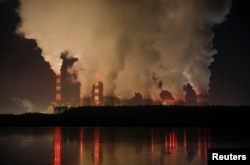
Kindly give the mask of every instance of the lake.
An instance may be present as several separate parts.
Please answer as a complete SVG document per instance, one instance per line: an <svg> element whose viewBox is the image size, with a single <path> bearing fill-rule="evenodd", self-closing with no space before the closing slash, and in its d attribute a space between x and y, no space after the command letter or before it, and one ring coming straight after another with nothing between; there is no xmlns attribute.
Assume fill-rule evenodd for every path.
<svg viewBox="0 0 250 165"><path fill-rule="evenodd" d="M65 165L167 165L207 165L207 150L210 148L244 148L250 146L249 140L248 129L241 128L206 128L158 127L69 127L4 127L0 129L0 164L13 165Z"/></svg>

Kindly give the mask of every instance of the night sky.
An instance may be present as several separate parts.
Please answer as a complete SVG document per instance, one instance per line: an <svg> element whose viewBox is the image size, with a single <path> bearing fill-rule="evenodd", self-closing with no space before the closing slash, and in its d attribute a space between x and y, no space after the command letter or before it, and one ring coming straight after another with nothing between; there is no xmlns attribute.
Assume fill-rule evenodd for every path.
<svg viewBox="0 0 250 165"><path fill-rule="evenodd" d="M19 8L20 2L17 0L0 0L0 73L1 77L0 84L0 113L21 113L27 111L39 111L44 110L55 97L55 78L54 73L51 69L48 62L45 62L41 55L41 51L35 40L26 39L22 36L15 34L15 30L21 24L21 19L15 11ZM210 65L211 73L209 95L209 105L232 105L236 106L243 105L250 105L250 68L249 61L250 26L249 11L247 1L239 1L233 1L230 13L226 16L226 20L220 24L214 26L213 30L215 34L213 45L218 52L214 55L215 61ZM192 97L192 93L188 92L188 96Z"/></svg>

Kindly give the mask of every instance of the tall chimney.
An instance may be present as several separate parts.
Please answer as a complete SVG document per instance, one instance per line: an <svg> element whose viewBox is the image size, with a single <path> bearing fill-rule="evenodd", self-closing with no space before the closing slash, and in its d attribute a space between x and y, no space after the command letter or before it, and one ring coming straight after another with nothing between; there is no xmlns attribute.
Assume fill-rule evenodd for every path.
<svg viewBox="0 0 250 165"><path fill-rule="evenodd" d="M56 73L56 96L55 100L57 104L60 104L61 102L61 74L60 73Z"/></svg>
<svg viewBox="0 0 250 165"><path fill-rule="evenodd" d="M96 105L99 105L100 104L100 100L99 93L100 93L99 88L99 82L96 82L94 85L94 101Z"/></svg>
<svg viewBox="0 0 250 165"><path fill-rule="evenodd" d="M103 99L103 83L99 81L96 81L93 86L92 89L92 98L94 102L94 105L100 105L102 103Z"/></svg>

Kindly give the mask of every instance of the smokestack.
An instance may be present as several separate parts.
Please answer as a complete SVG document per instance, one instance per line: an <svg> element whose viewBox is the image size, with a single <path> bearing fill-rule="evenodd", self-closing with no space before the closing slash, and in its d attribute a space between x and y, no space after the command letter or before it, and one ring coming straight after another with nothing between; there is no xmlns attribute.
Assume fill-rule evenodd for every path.
<svg viewBox="0 0 250 165"><path fill-rule="evenodd" d="M55 97L56 104L60 104L61 102L61 74L60 73L56 73L56 99Z"/></svg>
<svg viewBox="0 0 250 165"><path fill-rule="evenodd" d="M96 81L93 86L92 89L92 98L95 106L96 105L100 105L102 103L103 97L103 83L99 81Z"/></svg>
<svg viewBox="0 0 250 165"><path fill-rule="evenodd" d="M197 105L202 106L208 105L208 94L204 93L205 94L200 94L196 95L197 99Z"/></svg>

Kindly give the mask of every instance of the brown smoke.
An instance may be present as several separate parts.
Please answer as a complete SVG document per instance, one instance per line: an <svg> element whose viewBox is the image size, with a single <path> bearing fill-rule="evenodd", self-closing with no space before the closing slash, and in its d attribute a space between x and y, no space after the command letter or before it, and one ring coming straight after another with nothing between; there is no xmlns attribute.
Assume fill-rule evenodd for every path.
<svg viewBox="0 0 250 165"><path fill-rule="evenodd" d="M66 50L79 59L75 66L82 69L78 73L79 80L81 83L81 95L89 97L92 84L98 76L104 82L104 95L109 96L116 95L122 99L131 98L135 92L139 92L145 97L150 97L155 99L159 99L159 88L152 79L152 74L156 75L162 83L162 89L170 91L177 100L183 100L185 93L183 90L183 86L189 83L197 93L208 93L210 73L209 66L213 60L213 56L216 52L213 48L212 41L214 36L212 29L213 25L222 22L229 11L231 4L231 0L115 0L21 0L20 15L22 19L22 24L18 32L24 33L26 38L35 38L42 50L42 53L46 61L50 63L52 69L57 73L61 68L60 54Z"/></svg>

